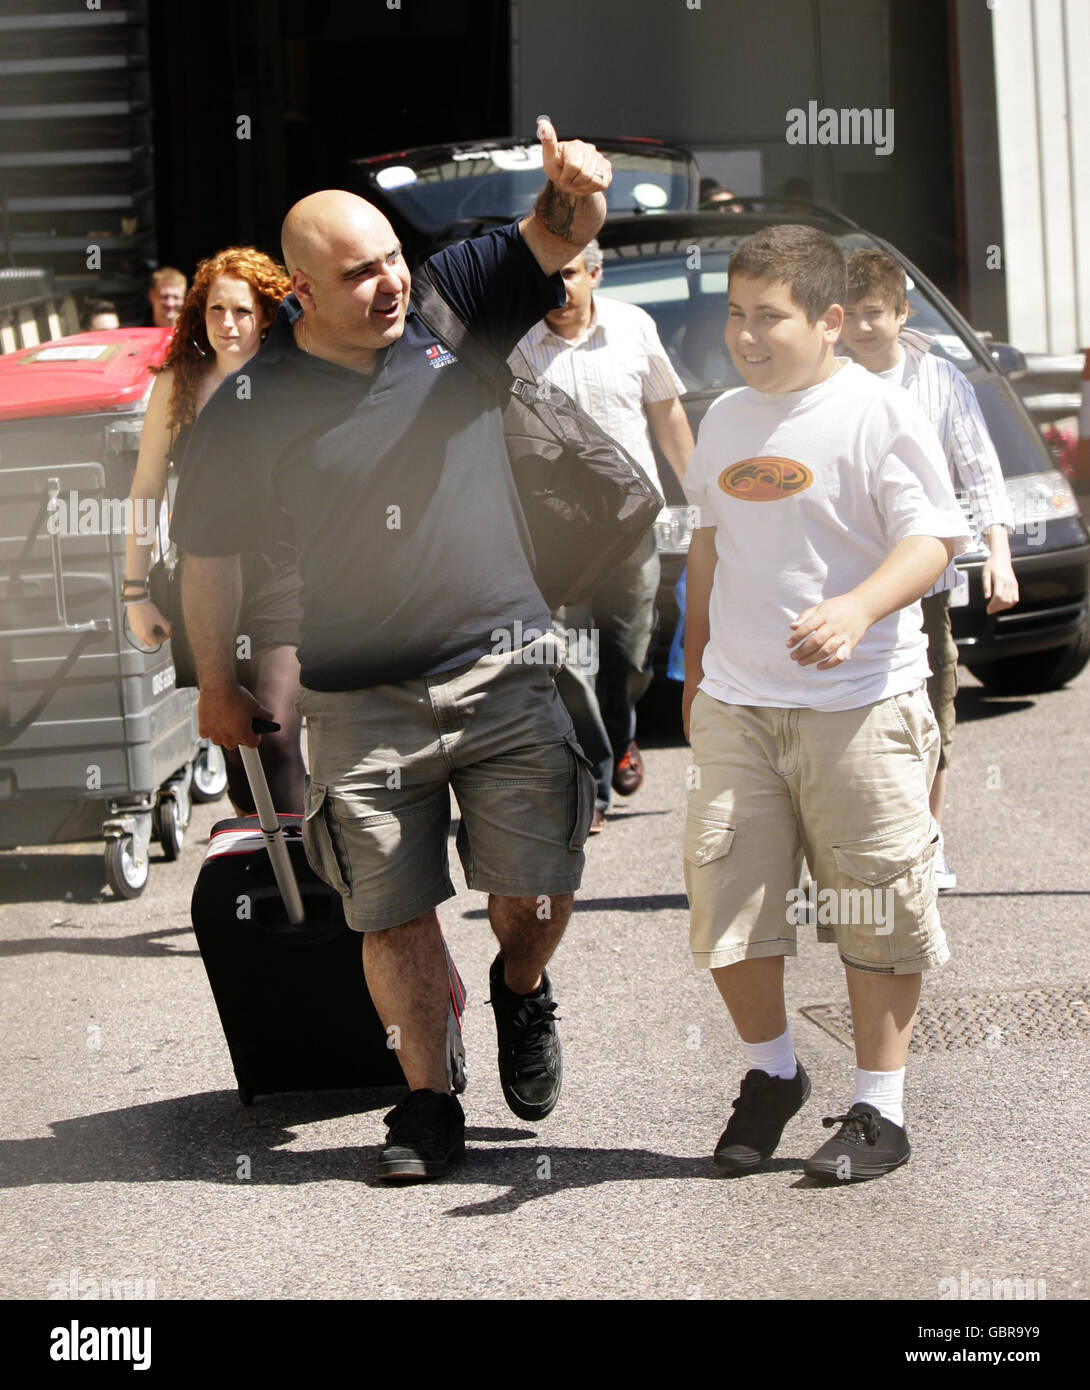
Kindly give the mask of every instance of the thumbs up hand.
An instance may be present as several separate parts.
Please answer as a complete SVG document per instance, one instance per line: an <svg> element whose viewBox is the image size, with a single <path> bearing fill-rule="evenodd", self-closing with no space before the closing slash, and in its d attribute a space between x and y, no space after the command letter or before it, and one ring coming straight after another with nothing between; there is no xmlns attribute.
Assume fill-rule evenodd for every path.
<svg viewBox="0 0 1090 1390"><path fill-rule="evenodd" d="M543 166L546 177L558 192L581 198L604 192L612 181L612 167L608 159L591 144L579 140L559 141L554 127L548 116L538 116L537 134L542 146Z"/></svg>

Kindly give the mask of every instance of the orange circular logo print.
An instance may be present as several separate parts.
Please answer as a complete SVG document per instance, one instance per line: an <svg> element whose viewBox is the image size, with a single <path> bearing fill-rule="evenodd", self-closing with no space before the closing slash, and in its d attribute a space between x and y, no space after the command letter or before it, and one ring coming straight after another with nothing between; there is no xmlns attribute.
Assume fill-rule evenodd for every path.
<svg viewBox="0 0 1090 1390"><path fill-rule="evenodd" d="M813 481L813 473L796 460L779 457L757 457L737 462L723 471L718 480L718 485L726 494L739 500L755 502L766 502L780 500L797 495L810 487Z"/></svg>

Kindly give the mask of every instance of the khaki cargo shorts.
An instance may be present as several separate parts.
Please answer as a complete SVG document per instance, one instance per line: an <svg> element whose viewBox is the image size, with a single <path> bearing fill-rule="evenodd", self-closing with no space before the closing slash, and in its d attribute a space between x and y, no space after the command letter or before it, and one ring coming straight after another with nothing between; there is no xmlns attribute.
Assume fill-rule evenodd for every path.
<svg viewBox="0 0 1090 1390"><path fill-rule="evenodd" d="M585 863L583 848L594 810L595 783L554 683L564 647L549 634L547 639L438 676L348 692L301 691L295 706L307 719L309 771L302 838L311 867L342 896L349 926L361 932L390 928L425 913L456 893L449 874L450 789L461 812L456 844L469 888L514 898L560 895L577 890Z"/></svg>
<svg viewBox="0 0 1090 1390"><path fill-rule="evenodd" d="M944 963L950 956L938 916L932 863L938 836L928 808L928 794L938 754L938 730L923 686L872 705L839 712L729 705L697 692L690 721L693 762L684 842L685 876L691 909L691 950L697 967L714 968L757 957L797 954L798 925L813 922L820 941L836 942L843 963L862 970L893 974L916 973ZM815 884L804 896L798 881L804 852Z"/></svg>
<svg viewBox="0 0 1090 1390"><path fill-rule="evenodd" d="M952 755L956 720L955 701L958 688L958 649L952 633L950 608L951 596L949 590L922 598L923 631L928 641L928 662L933 673L927 682L928 695L939 729L941 742L938 769L948 768Z"/></svg>

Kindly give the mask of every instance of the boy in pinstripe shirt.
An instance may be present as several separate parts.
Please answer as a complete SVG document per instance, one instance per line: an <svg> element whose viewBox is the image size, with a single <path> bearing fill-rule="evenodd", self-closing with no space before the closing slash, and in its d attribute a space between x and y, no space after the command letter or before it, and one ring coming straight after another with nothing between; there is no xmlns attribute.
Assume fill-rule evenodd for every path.
<svg viewBox="0 0 1090 1390"><path fill-rule="evenodd" d="M981 573L988 614L1014 607L1018 600L1018 587L1011 560L1008 533L1015 525L999 462L971 384L954 364L929 352L930 341L924 334L905 328L909 307L904 270L894 258L878 250L858 250L847 257L848 288L842 341L859 363L875 374L910 391L934 427L944 448L956 490L967 495L972 528L984 539L989 552ZM928 660L933 673L927 688L941 734L941 754L930 797L932 815L940 828L954 731L957 682L957 650L950 623L951 594L966 580L952 563L922 601L924 629L928 638ZM941 834L935 861L935 883L940 890L956 887L956 876L946 860Z"/></svg>

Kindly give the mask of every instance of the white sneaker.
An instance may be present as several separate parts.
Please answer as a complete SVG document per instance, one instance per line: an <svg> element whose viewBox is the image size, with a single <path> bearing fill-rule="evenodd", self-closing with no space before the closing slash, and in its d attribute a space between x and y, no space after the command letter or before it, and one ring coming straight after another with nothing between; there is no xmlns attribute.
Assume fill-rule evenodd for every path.
<svg viewBox="0 0 1090 1390"><path fill-rule="evenodd" d="M934 879L937 891L941 892L951 890L957 886L957 876L945 857L944 842L942 834L940 831L937 849L934 858Z"/></svg>

